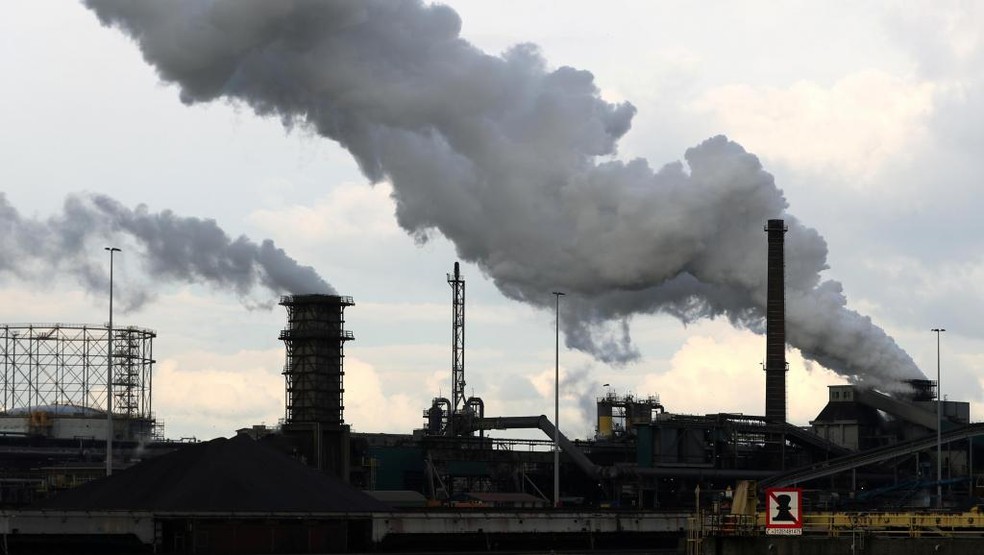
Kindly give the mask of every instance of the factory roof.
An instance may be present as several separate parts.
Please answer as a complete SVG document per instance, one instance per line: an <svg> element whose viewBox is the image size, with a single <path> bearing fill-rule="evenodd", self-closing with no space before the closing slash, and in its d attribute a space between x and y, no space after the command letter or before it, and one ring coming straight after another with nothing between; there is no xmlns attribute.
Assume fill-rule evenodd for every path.
<svg viewBox="0 0 984 555"><path fill-rule="evenodd" d="M94 416L105 415L105 411L88 407L66 404L51 404L26 407L16 407L4 412L0 412L0 416L29 416L33 413L42 412L57 416Z"/></svg>
<svg viewBox="0 0 984 555"><path fill-rule="evenodd" d="M392 510L389 506L344 483L336 478L322 473L295 460L262 441L256 441L246 436L238 436L231 439L221 438L185 447L171 453L145 461L110 476L61 493L39 504L35 508L70 510L145 510L168 511L266 512L366 512Z"/></svg>
<svg viewBox="0 0 984 555"><path fill-rule="evenodd" d="M880 415L877 409L857 402L829 402L810 424L825 423L842 422L846 421L855 422L865 426L872 426L876 427L882 424L885 420Z"/></svg>

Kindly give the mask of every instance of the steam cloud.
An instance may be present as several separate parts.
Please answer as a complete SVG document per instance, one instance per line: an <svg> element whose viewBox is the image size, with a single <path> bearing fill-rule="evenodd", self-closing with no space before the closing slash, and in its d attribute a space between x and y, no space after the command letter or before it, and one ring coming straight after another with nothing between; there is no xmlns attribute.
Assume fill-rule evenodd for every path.
<svg viewBox="0 0 984 555"><path fill-rule="evenodd" d="M301 266L270 240L256 244L243 235L233 240L212 220L180 217L169 211L150 213L144 205L132 210L104 195L73 195L66 198L63 214L44 220L23 218L0 191L0 272L9 272L23 279L42 282L62 272L76 275L89 292L101 294L108 289L108 262L94 262L93 251L122 239L133 245L147 275L153 280L192 283L204 282L225 289L231 288L244 300L258 285L276 293L333 293L332 289L311 267ZM137 309L149 295L131 282L121 290L124 309Z"/></svg>
<svg viewBox="0 0 984 555"><path fill-rule="evenodd" d="M840 284L819 278L826 265L826 244L819 234L785 213L786 200L756 158L722 136L688 150L684 160L655 170L644 160L616 161L616 142L629 130L635 107L603 101L590 73L569 67L549 68L534 45L520 44L495 57L460 39L461 20L451 8L417 1L199 0L136 2L125 0L85 0L104 24L117 26L132 37L163 80L178 84L182 101L189 104L224 99L245 103L259 115L280 117L286 126L306 125L347 148L371 182L392 181L399 225L422 241L435 231L454 241L460 257L477 263L507 297L552 308L551 290L566 290L564 326L567 344L610 362L624 362L638 356L629 336L629 323L634 314L665 312L685 321L723 315L739 326L761 332L764 327L766 242L762 227L770 217L787 221L787 337L804 355L859 382L881 386L921 374L909 356L867 318L847 309Z"/></svg>

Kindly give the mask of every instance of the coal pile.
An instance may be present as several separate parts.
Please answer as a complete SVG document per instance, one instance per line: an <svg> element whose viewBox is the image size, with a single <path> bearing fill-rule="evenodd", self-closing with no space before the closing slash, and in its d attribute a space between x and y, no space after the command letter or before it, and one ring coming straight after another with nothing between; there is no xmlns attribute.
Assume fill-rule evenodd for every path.
<svg viewBox="0 0 984 555"><path fill-rule="evenodd" d="M35 506L39 509L74 510L125 510L243 512L336 512L340 513L388 511L392 508L334 477L322 473L297 461L263 442L243 436L230 439L222 438L185 447L173 452L141 463L113 475L61 493Z"/></svg>

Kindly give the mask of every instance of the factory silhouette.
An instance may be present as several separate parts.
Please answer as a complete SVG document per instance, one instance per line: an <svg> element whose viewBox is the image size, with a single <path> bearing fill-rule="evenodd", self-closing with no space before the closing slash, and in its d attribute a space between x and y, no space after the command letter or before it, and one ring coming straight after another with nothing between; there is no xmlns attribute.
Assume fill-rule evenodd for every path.
<svg viewBox="0 0 984 555"><path fill-rule="evenodd" d="M974 439L983 429L969 422L969 403L936 399L933 381L910 378L891 395L856 385L830 385L828 403L807 428L786 422L784 220L766 222L768 284L764 416L724 413L701 415L676 414L656 396L605 395L597 399L596 430L591 438L567 438L546 415L500 416L479 397L465 395L465 281L456 262L447 279L452 291L451 396L433 398L423 411L423 427L400 434L352 432L344 419L344 346L355 337L345 326L345 311L356 306L353 298L334 294L295 294L281 297L287 322L279 337L285 344L285 419L279 427L251 426L240 429L235 437L202 442L167 440L156 425L152 402L154 332L143 328L45 324L2 325L3 411L0 415L0 447L4 451L0 489L6 543L10 545L185 553L281 553L419 549L474 549L692 547L693 514L733 515L732 526L761 506L764 488L795 485L806 488L803 501L812 511L967 509L980 493L973 478ZM541 429L542 439L508 439L508 430ZM113 420L106 420L107 382L113 383ZM788 494L776 514L791 519ZM561 452L559 468L553 462L554 438ZM112 457L113 476L106 476L107 451Z"/></svg>

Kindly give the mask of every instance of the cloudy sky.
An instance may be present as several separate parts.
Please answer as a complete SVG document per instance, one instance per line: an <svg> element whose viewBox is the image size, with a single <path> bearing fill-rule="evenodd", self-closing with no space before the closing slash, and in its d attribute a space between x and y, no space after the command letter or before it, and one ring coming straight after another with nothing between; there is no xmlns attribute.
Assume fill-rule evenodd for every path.
<svg viewBox="0 0 984 555"><path fill-rule="evenodd" d="M637 2L449 1L460 20L460 37L472 45L408 60L402 69L479 59L487 71L473 73L461 106L428 106L428 117L524 99L519 86L534 83L581 91L549 126L539 119L531 143L471 143L462 126L411 114L417 92L386 75L359 93L392 133L368 147L334 119L321 129L298 117L285 129L281 111L259 109L250 78L270 69L255 62L219 84L179 71L214 43L182 39L176 32L149 32L145 52L157 48L160 71L144 60L136 43L80 3L14 0L0 24L0 74L5 76L0 109L0 181L5 199L0 275L0 321L105 323L109 296L99 287L109 264L103 246L119 243L117 322L157 330L154 408L169 437L213 438L254 423L274 424L283 414L283 310L271 304L285 288L311 277L303 270L270 278L219 279L179 265L139 234L141 216L166 214L215 240L217 228L266 262L265 239L356 302L345 317L357 340L346 345L346 419L358 431L406 432L421 424L421 410L450 389L450 292L445 275L460 258L467 284L466 393L482 397L490 415L552 414L554 322L549 290L570 289L569 326L561 347L562 427L578 438L592 434L593 399L609 390L659 398L672 413L764 412L764 339L756 332L754 283L742 297L736 286L764 278L764 218L789 217L805 240L787 242L787 257L810 249L822 283L839 283L854 324L868 317L925 373L936 378L936 340L929 328L942 327L943 394L972 404L972 415L984 404L982 341L982 204L984 125L984 16L974 3L734 2ZM789 352L789 420L804 425L826 404L826 387L853 373L870 359L861 343L826 332ZM694 202L673 185L701 174L728 184L709 138L722 135L757 158L750 191L787 204L775 217L737 196L728 203ZM681 263L690 276L716 286L697 308L682 305L662 286L680 276L637 262L667 256L678 232L715 256ZM77 215L110 214L133 224L82 232L71 252L26 239L74 229L64 224ZM452 151L473 165L432 167L401 156L422 125L434 142L430 161ZM307 57L324 89L361 75L326 50ZM474 173L513 196L467 196ZM425 20L446 41L457 20L446 9ZM508 105L495 129L512 139L523 125ZM618 223L602 228L586 208L614 209ZM564 192L524 197L542 179ZM797 330L806 335L817 316L799 309ZM529 71L513 81L492 79L505 68ZM373 38L354 45L389 44L382 23ZM577 244L565 242L568 221L576 221ZM448 186L427 197L419 188L429 182ZM806 272L805 291L832 291L817 284ZM532 218L514 203L528 197ZM741 277L712 281L716 270ZM539 204L555 198L562 211ZM639 188L634 178L661 184ZM116 17L108 1L102 17Z"/></svg>

